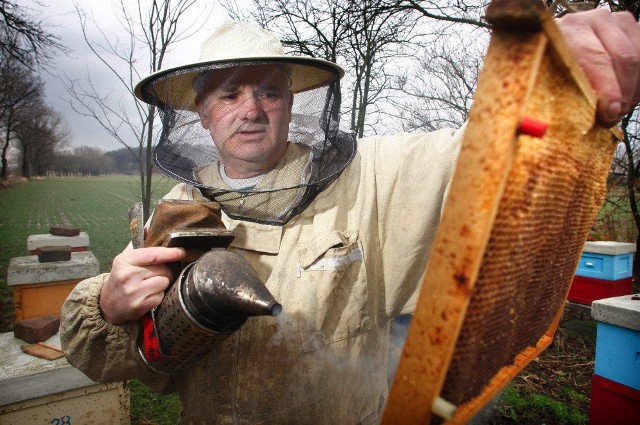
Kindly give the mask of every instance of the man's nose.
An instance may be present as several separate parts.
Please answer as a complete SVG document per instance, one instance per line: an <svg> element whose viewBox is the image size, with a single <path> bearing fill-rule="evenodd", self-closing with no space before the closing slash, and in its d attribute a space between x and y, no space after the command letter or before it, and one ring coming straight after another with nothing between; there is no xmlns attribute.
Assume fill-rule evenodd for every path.
<svg viewBox="0 0 640 425"><path fill-rule="evenodd" d="M246 96L242 106L243 108L243 117L248 120L252 121L262 117L264 114L264 110L261 103L259 97L253 94L250 94Z"/></svg>

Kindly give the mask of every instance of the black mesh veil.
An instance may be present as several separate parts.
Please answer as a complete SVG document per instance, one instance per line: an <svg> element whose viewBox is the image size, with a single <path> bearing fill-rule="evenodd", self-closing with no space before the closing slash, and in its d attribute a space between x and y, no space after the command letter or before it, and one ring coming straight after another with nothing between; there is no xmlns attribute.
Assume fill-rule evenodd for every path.
<svg viewBox="0 0 640 425"><path fill-rule="evenodd" d="M281 225L287 222L310 204L318 194L333 182L353 159L356 147L355 136L339 129L340 107L340 93L339 76L336 70L322 64L312 64L290 60L283 62L262 60L253 62L209 64L177 70L166 76L162 75L142 85L141 94L147 103L155 104L159 109L162 122L162 134L154 152L155 162L166 174L199 188L203 195L220 203L225 213L232 218L270 224ZM200 117L193 107L202 76L213 75L224 68L249 72L264 63L280 65L289 72L293 70L299 81L301 75L305 77L303 91L296 91L295 86L290 88L294 92L286 153L275 169L267 173L253 185L241 188L228 185L222 174L219 153L209 131L202 126ZM314 78L325 80L319 84L314 84Z"/></svg>

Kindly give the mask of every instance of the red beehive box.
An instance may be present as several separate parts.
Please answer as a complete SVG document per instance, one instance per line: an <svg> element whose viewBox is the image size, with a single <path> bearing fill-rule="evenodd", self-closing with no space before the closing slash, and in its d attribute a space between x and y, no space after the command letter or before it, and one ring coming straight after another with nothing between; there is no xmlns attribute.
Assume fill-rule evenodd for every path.
<svg viewBox="0 0 640 425"><path fill-rule="evenodd" d="M572 302L589 305L596 300L632 294L632 277L612 281L586 277L582 276L574 276L567 299Z"/></svg>
<svg viewBox="0 0 640 425"><path fill-rule="evenodd" d="M634 389L594 374L592 380L591 398L590 407L590 425L636 425L640 416L640 391Z"/></svg>

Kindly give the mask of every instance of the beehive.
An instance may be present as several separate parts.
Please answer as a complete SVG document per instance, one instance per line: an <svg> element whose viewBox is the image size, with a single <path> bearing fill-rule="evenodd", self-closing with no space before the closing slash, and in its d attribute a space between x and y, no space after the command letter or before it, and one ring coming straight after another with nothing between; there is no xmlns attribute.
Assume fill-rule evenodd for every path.
<svg viewBox="0 0 640 425"><path fill-rule="evenodd" d="M0 425L19 424L101 424L108 425L117 424L128 425L130 421L129 389L127 382L95 383L80 371L72 366L63 358L49 360L24 353L21 348L24 342L13 337L12 332L0 334ZM53 346L60 346L59 336L55 335L46 342Z"/></svg>
<svg viewBox="0 0 640 425"><path fill-rule="evenodd" d="M99 262L92 252L71 252L71 260L46 263L40 263L37 256L14 257L10 261L7 273L7 284L12 288L15 316L16 322L26 319L42 316L60 316L60 310L66 298L79 281L99 274Z"/></svg>

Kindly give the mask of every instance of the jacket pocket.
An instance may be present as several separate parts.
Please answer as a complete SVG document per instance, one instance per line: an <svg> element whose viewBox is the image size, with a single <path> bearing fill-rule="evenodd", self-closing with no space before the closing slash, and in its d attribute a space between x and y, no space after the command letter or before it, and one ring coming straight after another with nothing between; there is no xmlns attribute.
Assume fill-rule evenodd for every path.
<svg viewBox="0 0 640 425"><path fill-rule="evenodd" d="M306 352L317 350L327 345L353 337L369 330L369 294L367 285L365 264L363 260L363 250L356 232L329 231L317 236L312 240L302 243L298 246L298 288L307 294L304 298L308 303L304 307L305 323L302 330L302 349Z"/></svg>

